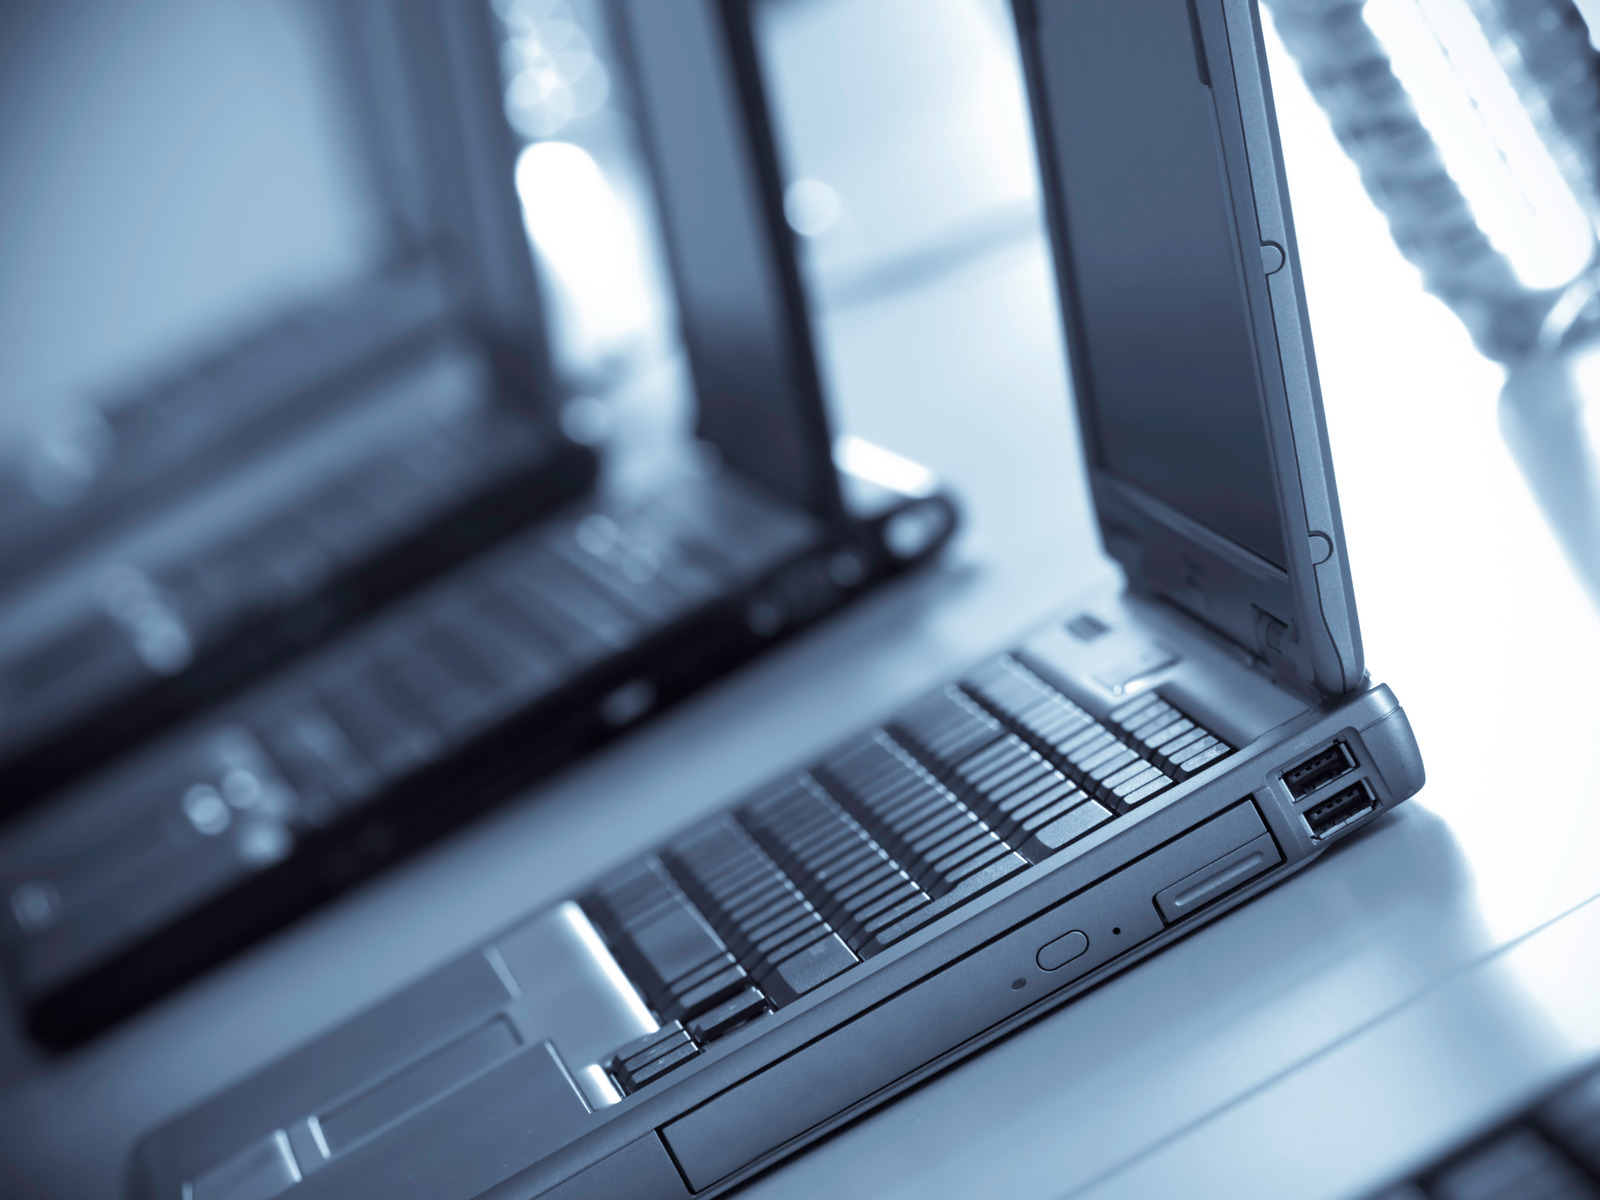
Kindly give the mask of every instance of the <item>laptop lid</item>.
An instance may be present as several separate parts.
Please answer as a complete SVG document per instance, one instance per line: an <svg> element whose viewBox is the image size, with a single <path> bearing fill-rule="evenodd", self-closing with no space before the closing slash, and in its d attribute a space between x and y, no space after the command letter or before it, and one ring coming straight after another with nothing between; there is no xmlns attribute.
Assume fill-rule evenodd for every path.
<svg viewBox="0 0 1600 1200"><path fill-rule="evenodd" d="M699 435L719 448L727 462L825 519L843 512L832 452L832 437L792 232L783 218L781 178L749 23L736 0L615 0L621 47L628 61L672 272L680 325L697 392Z"/></svg>
<svg viewBox="0 0 1600 1200"><path fill-rule="evenodd" d="M1250 0L1014 0L1036 136L1076 400L1102 538L1137 592L1173 604L1265 663L1281 682L1316 697L1358 688L1365 671L1256 5Z"/></svg>

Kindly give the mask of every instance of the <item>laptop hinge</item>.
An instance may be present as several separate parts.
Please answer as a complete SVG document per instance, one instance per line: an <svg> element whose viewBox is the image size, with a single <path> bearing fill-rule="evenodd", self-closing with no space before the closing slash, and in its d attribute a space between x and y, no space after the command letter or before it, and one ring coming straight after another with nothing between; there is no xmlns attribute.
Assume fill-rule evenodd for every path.
<svg viewBox="0 0 1600 1200"><path fill-rule="evenodd" d="M1092 492L1105 550L1123 567L1131 590L1180 611L1236 654L1249 655L1278 685L1315 704L1324 698L1310 680L1307 649L1298 628L1294 590L1284 570L1252 554L1179 511L1099 470L1092 476Z"/></svg>
<svg viewBox="0 0 1600 1200"><path fill-rule="evenodd" d="M1327 698L1299 673L1288 650L1298 644L1298 635L1293 622L1286 623L1255 605L1255 645L1248 645L1206 620L1190 606L1174 596L1130 585L1130 590L1161 606L1202 637L1220 644L1236 659L1244 662L1278 686L1310 704L1320 704Z"/></svg>
<svg viewBox="0 0 1600 1200"><path fill-rule="evenodd" d="M1256 655L1275 682L1304 698L1319 701L1323 698L1300 674L1289 654L1289 648L1299 643L1298 631L1293 623L1286 623L1258 606L1253 606L1255 614Z"/></svg>

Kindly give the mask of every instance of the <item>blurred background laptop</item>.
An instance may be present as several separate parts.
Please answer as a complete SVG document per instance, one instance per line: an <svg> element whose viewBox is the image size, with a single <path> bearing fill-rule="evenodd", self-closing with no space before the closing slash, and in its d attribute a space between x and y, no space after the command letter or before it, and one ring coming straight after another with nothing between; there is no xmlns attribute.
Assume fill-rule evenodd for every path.
<svg viewBox="0 0 1600 1200"><path fill-rule="evenodd" d="M0 619L0 808L12 814L50 800L0 843L6 968L37 1033L60 1042L92 1030L940 549L956 516L928 470L835 427L824 398L791 225L759 121L711 132L690 154L743 186L709 190L675 157L656 154L659 209L600 11L580 6L349 0L319 4L264 1L228 18L179 6L107 15L114 58L165 149L144 145L124 161L150 208L117 227L136 252L97 256L93 219L76 204L127 134L91 126L6 196L62 298L60 338L38 337L10 369L44 393L12 442L9 609ZM57 9L38 7L15 17L46 69L17 85L22 115L72 113L39 103L58 74L100 86ZM145 340L107 319L104 337L71 300L121 279L108 302ZM182 329L198 345L133 389L116 387L139 355L172 360ZM261 259L210 250L211 237L254 245L259 224L285 247ZM89 401L60 372L70 362L107 384ZM295 196L256 210L263 179ZM6 288L28 289L26 260L6 273ZM90 108L122 113L107 91Z"/></svg>

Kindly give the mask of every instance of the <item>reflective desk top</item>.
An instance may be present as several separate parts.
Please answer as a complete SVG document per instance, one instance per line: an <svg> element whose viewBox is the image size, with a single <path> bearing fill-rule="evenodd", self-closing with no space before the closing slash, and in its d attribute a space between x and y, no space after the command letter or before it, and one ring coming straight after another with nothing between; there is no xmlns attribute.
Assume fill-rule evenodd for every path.
<svg viewBox="0 0 1600 1200"><path fill-rule="evenodd" d="M1600 619L1545 523L1495 424L1501 373L1477 357L1451 315L1421 292L1319 121L1279 88L1298 222L1369 666L1404 702L1424 751L1430 780L1419 798L1284 886L917 1090L751 1185L748 1196L1360 1195L1600 1049L1600 904L1600 813L1593 761L1600 721ZM1046 264L1039 241L1022 239L897 296L829 316L830 372L847 426L939 470L968 500L969 527L944 565L859 606L65 1060L31 1062L10 1031L0 1035L0 1195L114 1196L128 1151L139 1134L676 827L1003 645L1104 573L1081 485Z"/></svg>

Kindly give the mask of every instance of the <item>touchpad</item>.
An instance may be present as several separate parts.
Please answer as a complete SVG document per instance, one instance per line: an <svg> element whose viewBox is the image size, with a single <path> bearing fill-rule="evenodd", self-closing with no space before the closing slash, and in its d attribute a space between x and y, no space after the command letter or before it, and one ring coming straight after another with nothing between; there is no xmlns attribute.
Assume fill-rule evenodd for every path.
<svg viewBox="0 0 1600 1200"><path fill-rule="evenodd" d="M193 1200L270 1200L275 1196L471 1198L565 1145L603 1119L594 1114L619 1099L602 1066L616 1048L659 1027L577 904L566 903L526 921L478 953L463 956L343 1025L160 1134L140 1156L158 1167L151 1194L168 1195L181 1190Z"/></svg>
<svg viewBox="0 0 1600 1200"><path fill-rule="evenodd" d="M502 1017L490 1021L366 1091L317 1114L316 1119L321 1132L320 1147L325 1147L327 1156L339 1156L414 1111L428 1105L502 1059L509 1057L521 1048L512 1025Z"/></svg>
<svg viewBox="0 0 1600 1200"><path fill-rule="evenodd" d="M468 1200L580 1136L594 1118L548 1042L527 1047L420 1109L411 1119L400 1119L346 1149L331 1146L333 1157L291 1190L296 1198L345 1198L356 1195L384 1196L387 1200ZM351 1110L335 1115L330 1128L346 1135L401 1097L373 1097L357 1121ZM458 1052L468 1058L486 1049L478 1046ZM417 1087L423 1082L414 1076L408 1083Z"/></svg>

